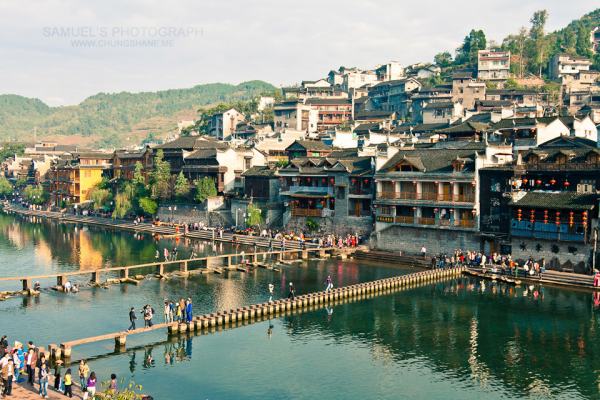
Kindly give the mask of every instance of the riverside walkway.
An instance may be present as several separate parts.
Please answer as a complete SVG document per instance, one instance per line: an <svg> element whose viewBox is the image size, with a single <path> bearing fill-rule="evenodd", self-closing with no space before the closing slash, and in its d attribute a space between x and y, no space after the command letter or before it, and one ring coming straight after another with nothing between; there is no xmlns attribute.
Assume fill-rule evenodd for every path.
<svg viewBox="0 0 600 400"><path fill-rule="evenodd" d="M130 231L171 236L184 237L195 239L207 240L262 247L268 247L271 245L279 248L284 247L282 241L258 236L240 235L227 232L223 232L222 237L213 229L183 232L179 231L176 227L167 225L155 225L151 223L142 223L136 224L131 221L92 216L83 216L64 213L53 211L35 210L31 210L12 204L6 204L2 207L5 211L21 215L51 219L69 223L80 223ZM303 247L317 247L316 244L307 242L303 243L296 240L285 240L285 247L290 249L294 248L299 249Z"/></svg>
<svg viewBox="0 0 600 400"><path fill-rule="evenodd" d="M142 328L131 331L123 331L104 334L97 336L62 342L59 346L52 343L49 347L51 356L55 359L64 358L67 363L69 361L74 347L114 339L116 351L124 351L128 336L166 329L169 334L174 335L179 333L208 331L213 333L216 329L231 328L245 325L283 315L306 312L338 304L356 301L388 294L402 290L413 288L417 285L429 284L438 281L450 279L460 276L464 268L453 268L441 270L429 270L337 288L329 291L321 291L298 296L292 299L282 299L198 316L188 323L165 323L157 324L149 328Z"/></svg>
<svg viewBox="0 0 600 400"><path fill-rule="evenodd" d="M100 284L102 274L114 273L119 275L120 279L129 280L132 273L137 270L155 270L157 275L164 276L168 267L176 266L179 273L185 275L195 271L203 273L220 272L221 268L228 269L237 268L233 262L245 259L250 264L272 260L275 255L278 261L282 261L285 256L296 256L305 260L309 258L310 252L322 258L326 257L328 252L336 250L335 248L308 248L302 249L279 250L249 253L243 255L239 253L218 255L170 261L162 261L125 266L120 266L84 271L74 271L40 275L5 277L0 277L0 282L21 282L23 291L31 291L33 281L56 279L56 286L63 286L70 277L90 276L90 282L94 284Z"/></svg>

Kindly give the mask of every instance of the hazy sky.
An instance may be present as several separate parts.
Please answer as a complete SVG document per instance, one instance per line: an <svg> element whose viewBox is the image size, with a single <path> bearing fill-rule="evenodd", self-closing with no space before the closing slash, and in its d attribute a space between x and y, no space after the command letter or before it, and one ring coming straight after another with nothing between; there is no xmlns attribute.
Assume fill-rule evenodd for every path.
<svg viewBox="0 0 600 400"><path fill-rule="evenodd" d="M471 28L483 28L489 39L498 40L526 24L534 10L546 8L550 14L548 29L553 30L594 9L599 3L588 0L488 0L484 1L322 0L287 1L283 0L95 0L0 0L0 93L11 93L40 98L51 105L74 104L98 92L138 91L188 87L201 83L218 82L238 83L247 80L260 79L279 85L322 77L330 70L341 65L368 67L391 60L405 64L431 60L435 52L455 49Z"/></svg>

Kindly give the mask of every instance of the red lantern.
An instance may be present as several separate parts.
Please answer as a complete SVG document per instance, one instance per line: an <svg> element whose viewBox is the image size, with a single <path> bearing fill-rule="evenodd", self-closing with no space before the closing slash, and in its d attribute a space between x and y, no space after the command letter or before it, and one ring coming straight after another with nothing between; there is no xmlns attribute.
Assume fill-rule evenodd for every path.
<svg viewBox="0 0 600 400"><path fill-rule="evenodd" d="M550 181L551 186L552 185L555 185L556 183L556 181L553 177Z"/></svg>
<svg viewBox="0 0 600 400"><path fill-rule="evenodd" d="M548 210L544 210L544 224L547 224L548 222Z"/></svg>
<svg viewBox="0 0 600 400"><path fill-rule="evenodd" d="M571 226L572 227L574 223L574 213L575 212L571 211L569 213L569 226Z"/></svg>
<svg viewBox="0 0 600 400"><path fill-rule="evenodd" d="M311 178L309 176L307 179L308 182L311 182Z"/></svg>
<svg viewBox="0 0 600 400"><path fill-rule="evenodd" d="M322 183L326 183L327 179L326 181L326 178L322 178Z"/></svg>
<svg viewBox="0 0 600 400"><path fill-rule="evenodd" d="M352 178L351 182L353 183L351 184L356 184L357 180L354 178Z"/></svg>
<svg viewBox="0 0 600 400"><path fill-rule="evenodd" d="M560 212L557 211L556 214L556 225L560 225Z"/></svg>
<svg viewBox="0 0 600 400"><path fill-rule="evenodd" d="M335 179L334 178L330 178L330 184L333 185L334 185L335 181Z"/></svg>
<svg viewBox="0 0 600 400"><path fill-rule="evenodd" d="M583 226L586 227L587 227L588 215L587 211L584 211L582 214Z"/></svg>
<svg viewBox="0 0 600 400"><path fill-rule="evenodd" d="M530 222L533 223L535 222L535 210L531 209L533 210L530 210Z"/></svg>
<svg viewBox="0 0 600 400"><path fill-rule="evenodd" d="M369 180L368 179L364 179L363 183L366 184L370 183L369 182Z"/></svg>
<svg viewBox="0 0 600 400"><path fill-rule="evenodd" d="M518 209L517 212L517 217L518 221L521 221L522 219L522 209Z"/></svg>
<svg viewBox="0 0 600 400"><path fill-rule="evenodd" d="M525 178L521 181L525 184L529 183L528 182L528 179L526 178Z"/></svg>
<svg viewBox="0 0 600 400"><path fill-rule="evenodd" d="M536 179L536 184L539 185L541 185L542 181L538 179L537 181Z"/></svg>
<svg viewBox="0 0 600 400"><path fill-rule="evenodd" d="M564 184L565 187L569 187L570 185L571 184L567 181L565 181Z"/></svg>

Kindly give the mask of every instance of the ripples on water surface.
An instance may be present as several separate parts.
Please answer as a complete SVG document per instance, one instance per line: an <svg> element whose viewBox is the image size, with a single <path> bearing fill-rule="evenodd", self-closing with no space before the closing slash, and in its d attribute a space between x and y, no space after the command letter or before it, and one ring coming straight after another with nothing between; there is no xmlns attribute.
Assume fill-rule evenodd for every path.
<svg viewBox="0 0 600 400"><path fill-rule="evenodd" d="M309 313L277 319L213 334L167 340L163 331L128 338L128 352L92 358L91 367L105 377L112 372L141 384L158 399L401 399L412 399L599 398L598 383L600 347L598 340L599 319L590 294L546 288L516 288L479 283L465 278ZM35 299L13 299L0 303L0 333L7 333L11 339L27 340L31 337L40 343L56 342L123 329L127 324L127 310L130 305L154 304L161 319L160 303L163 298L193 297L196 312L204 312L266 300L266 284L275 281L278 293L284 294L287 283L293 279L301 293L321 288L328 273L332 274L337 286L409 272L405 269L333 261L309 263L309 267L289 266L281 274L263 270L250 274L235 272L221 276L207 275L166 281L148 280L138 287L125 285L102 289L89 289L72 296L47 291ZM0 275L5 276L45 273L152 261L156 248L175 246L172 240L155 240L147 234L136 237L131 233L43 222L35 224L0 215ZM190 245L200 254L236 251L230 247L217 248L202 242L177 243L182 257L188 254ZM111 352L113 344L108 342L76 348L74 358Z"/></svg>

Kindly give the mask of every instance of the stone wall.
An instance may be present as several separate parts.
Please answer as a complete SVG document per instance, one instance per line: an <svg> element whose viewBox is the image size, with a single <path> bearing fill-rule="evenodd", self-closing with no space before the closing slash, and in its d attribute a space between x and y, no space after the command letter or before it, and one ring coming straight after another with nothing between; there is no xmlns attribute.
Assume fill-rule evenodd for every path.
<svg viewBox="0 0 600 400"><path fill-rule="evenodd" d="M478 234L473 232L422 228L393 225L372 235L371 242L371 246L377 249L412 254L420 253L421 247L425 246L429 255L436 255L442 253L452 253L455 249L472 250L479 250L481 246L480 238Z"/></svg>
<svg viewBox="0 0 600 400"><path fill-rule="evenodd" d="M548 269L560 270L564 268L574 270L574 272L583 273L588 272L588 267L591 260L591 256L592 250L590 246L582 243L574 243L536 239L529 239L513 237L511 242L513 259L521 264L525 263L531 256L535 261L539 261L544 258Z"/></svg>
<svg viewBox="0 0 600 400"><path fill-rule="evenodd" d="M331 234L331 233L344 236L350 234L357 234L360 236L367 237L371 234L373 225L371 217L346 217L342 220L327 217L325 218L311 218L319 224L319 229L318 233L325 234ZM308 232L306 225L307 217L292 217L284 228L289 231L300 232Z"/></svg>

